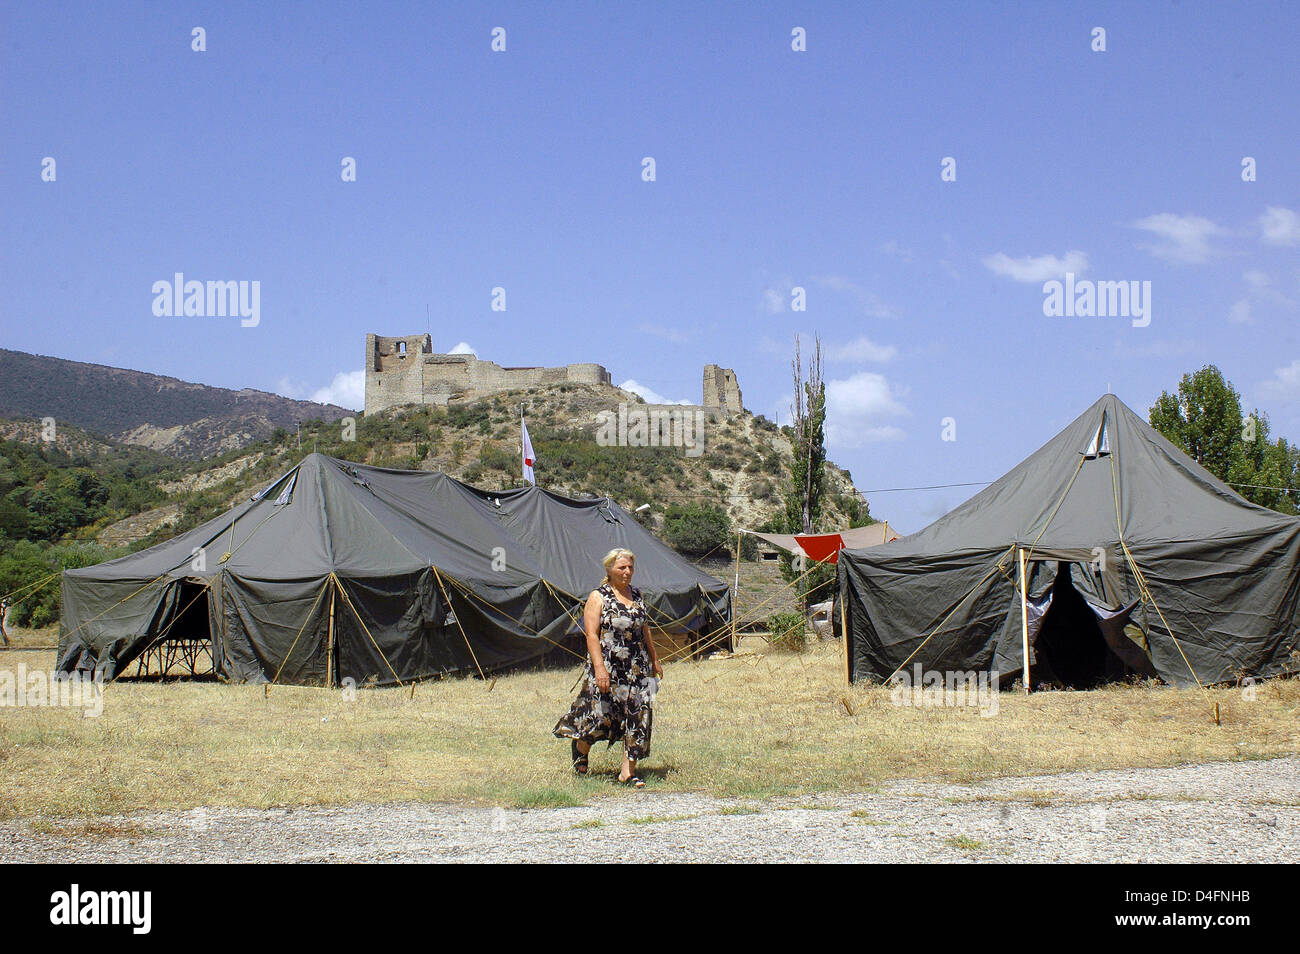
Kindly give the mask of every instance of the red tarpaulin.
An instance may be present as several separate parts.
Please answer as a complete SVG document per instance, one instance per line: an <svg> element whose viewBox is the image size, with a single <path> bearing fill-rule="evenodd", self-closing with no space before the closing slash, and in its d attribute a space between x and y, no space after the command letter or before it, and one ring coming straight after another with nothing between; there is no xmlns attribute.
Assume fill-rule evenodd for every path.
<svg viewBox="0 0 1300 954"><path fill-rule="evenodd" d="M795 535L795 539L801 548L811 559L821 562L836 563L839 550L845 548L858 549L869 546L879 545L897 539L899 535L888 528L887 522L835 533L806 535Z"/></svg>

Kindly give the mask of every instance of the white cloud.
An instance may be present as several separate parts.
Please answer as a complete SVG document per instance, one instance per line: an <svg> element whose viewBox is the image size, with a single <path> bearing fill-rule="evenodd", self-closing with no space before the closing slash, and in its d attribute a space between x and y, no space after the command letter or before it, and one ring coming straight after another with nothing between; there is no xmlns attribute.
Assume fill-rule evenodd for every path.
<svg viewBox="0 0 1300 954"><path fill-rule="evenodd" d="M309 399L316 402L334 404L351 409L363 409L365 400L365 370L337 373L330 384L313 392Z"/></svg>
<svg viewBox="0 0 1300 954"><path fill-rule="evenodd" d="M861 336L843 345L828 347L825 354L829 360L850 361L886 362L897 356L897 348L891 345L881 345L873 342L865 336Z"/></svg>
<svg viewBox="0 0 1300 954"><path fill-rule="evenodd" d="M365 370L337 373L329 385L312 390L305 382L282 378L277 383L275 393L297 400L307 400L321 403L334 404L348 409L359 410L364 409Z"/></svg>
<svg viewBox="0 0 1300 954"><path fill-rule="evenodd" d="M770 314L778 314L784 311L788 306L785 292L770 287L763 290L763 305L765 310Z"/></svg>
<svg viewBox="0 0 1300 954"><path fill-rule="evenodd" d="M883 375L871 372L861 372L844 379L831 379L826 382L826 443L841 448L853 448L869 443L902 439L906 435L898 426L888 423L889 419L908 415L908 411L898 400L893 389Z"/></svg>
<svg viewBox="0 0 1300 954"><path fill-rule="evenodd" d="M274 393L297 400L303 399L308 389L308 385L304 382L294 381L287 377L282 377L276 383L274 389Z"/></svg>
<svg viewBox="0 0 1300 954"><path fill-rule="evenodd" d="M880 252L897 258L905 263L911 263L913 260L913 255L910 249L902 246L896 240L892 239L879 245L877 248Z"/></svg>
<svg viewBox="0 0 1300 954"><path fill-rule="evenodd" d="M650 404L674 404L687 405L696 403L688 400L670 400L652 389L639 383L632 378L617 386L622 389L638 395Z"/></svg>
<svg viewBox="0 0 1300 954"><path fill-rule="evenodd" d="M854 299L864 315L870 318L892 319L900 317L899 313L876 293L867 289L845 276L838 275L812 276L812 282L818 286L842 293Z"/></svg>
<svg viewBox="0 0 1300 954"><path fill-rule="evenodd" d="M1243 273L1243 279L1247 285L1247 297L1252 300L1265 302L1287 308L1296 308L1296 302L1289 298L1275 287L1270 277L1263 270L1251 269Z"/></svg>
<svg viewBox="0 0 1300 954"><path fill-rule="evenodd" d="M474 347L465 341L461 341L450 350L447 354L463 354L472 355L478 358L478 352Z"/></svg>
<svg viewBox="0 0 1300 954"><path fill-rule="evenodd" d="M1240 299L1233 304L1229 313L1229 320L1234 323L1243 324L1253 323L1250 302L1246 299Z"/></svg>
<svg viewBox="0 0 1300 954"><path fill-rule="evenodd" d="M1243 278L1251 288L1252 290L1261 291L1268 288L1272 283L1266 273L1256 269L1251 269L1243 273Z"/></svg>
<svg viewBox="0 0 1300 954"><path fill-rule="evenodd" d="M685 343L692 339L693 333L666 326L647 323L642 323L637 328L643 333L662 338L672 343Z"/></svg>
<svg viewBox="0 0 1300 954"><path fill-rule="evenodd" d="M1064 278L1067 271L1078 275L1083 273L1089 268L1088 255L1080 250L1070 250L1062 257L1048 255L1013 258L1001 252L985 257L982 261L985 266L995 273L1020 282L1037 283Z"/></svg>
<svg viewBox="0 0 1300 954"><path fill-rule="evenodd" d="M1300 358L1287 366L1275 370L1273 377L1264 382L1260 388L1261 393L1270 398L1287 400L1300 399Z"/></svg>
<svg viewBox="0 0 1300 954"><path fill-rule="evenodd" d="M1149 232L1161 239L1158 243L1138 246L1159 257L1178 264L1201 264L1209 260L1215 252L1209 244L1210 238L1216 235L1224 234L1224 230L1212 221L1198 216L1169 213L1158 213L1132 223L1133 227Z"/></svg>
<svg viewBox="0 0 1300 954"><path fill-rule="evenodd" d="M1283 207L1268 207L1259 220L1262 241L1270 244L1290 246L1300 244L1300 215L1293 211Z"/></svg>

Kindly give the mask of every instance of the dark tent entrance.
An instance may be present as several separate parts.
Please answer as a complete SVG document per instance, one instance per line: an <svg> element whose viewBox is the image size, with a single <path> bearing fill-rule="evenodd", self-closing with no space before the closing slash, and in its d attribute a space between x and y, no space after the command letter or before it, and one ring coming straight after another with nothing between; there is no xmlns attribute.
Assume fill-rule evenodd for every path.
<svg viewBox="0 0 1300 954"><path fill-rule="evenodd" d="M1134 676L1154 676L1145 654L1141 630L1131 620L1138 603L1111 610L1103 593L1103 580L1097 564L1068 562L1063 560L1029 560L1026 564L1028 579L1024 611L1029 657L1029 669L1031 684L1071 689L1088 689Z"/></svg>
<svg viewBox="0 0 1300 954"><path fill-rule="evenodd" d="M166 677L215 678L208 586L203 580L179 579L170 582L161 601L162 612L156 616L146 638L145 648L136 659L137 666L134 672L125 669L126 677L158 679Z"/></svg>
<svg viewBox="0 0 1300 954"><path fill-rule="evenodd" d="M1062 688L1087 689L1127 677L1134 673L1109 646L1104 636L1096 611L1073 584L1072 578L1078 565L1066 563L1045 564L1053 568L1055 576L1045 594L1034 601L1036 613L1030 620L1031 678L1036 685L1049 684Z"/></svg>

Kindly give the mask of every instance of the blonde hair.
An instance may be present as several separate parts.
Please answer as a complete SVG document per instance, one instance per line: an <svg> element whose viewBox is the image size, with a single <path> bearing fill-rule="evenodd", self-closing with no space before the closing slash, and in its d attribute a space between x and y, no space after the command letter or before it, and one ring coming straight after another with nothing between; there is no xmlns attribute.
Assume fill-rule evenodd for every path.
<svg viewBox="0 0 1300 954"><path fill-rule="evenodd" d="M635 564L635 556L633 552L624 548L614 548L607 553L601 561L606 571L606 575L613 564L622 557L627 557Z"/></svg>

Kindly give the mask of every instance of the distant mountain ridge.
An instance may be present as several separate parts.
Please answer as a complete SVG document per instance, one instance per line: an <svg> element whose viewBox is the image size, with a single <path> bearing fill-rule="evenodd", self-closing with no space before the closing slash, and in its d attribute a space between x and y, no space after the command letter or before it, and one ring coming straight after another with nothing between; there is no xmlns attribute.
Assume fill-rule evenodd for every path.
<svg viewBox="0 0 1300 954"><path fill-rule="evenodd" d="M174 457L200 460L269 436L278 428L292 429L296 422L317 419L329 421L360 413L336 405L291 399L255 389L233 390L189 382L168 376L0 349L0 417L18 419L49 417L122 442L150 447Z"/></svg>

